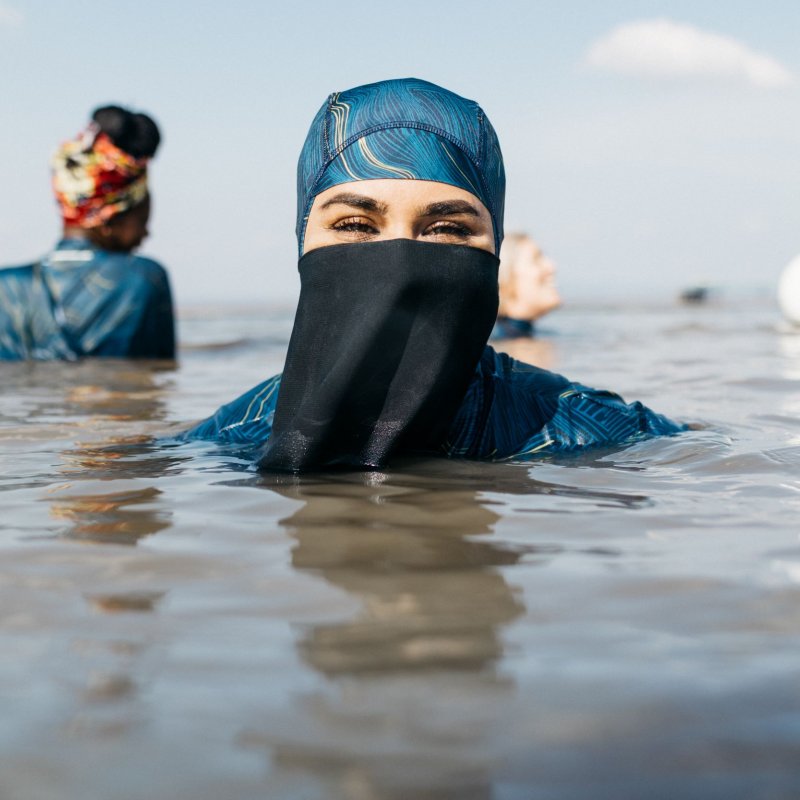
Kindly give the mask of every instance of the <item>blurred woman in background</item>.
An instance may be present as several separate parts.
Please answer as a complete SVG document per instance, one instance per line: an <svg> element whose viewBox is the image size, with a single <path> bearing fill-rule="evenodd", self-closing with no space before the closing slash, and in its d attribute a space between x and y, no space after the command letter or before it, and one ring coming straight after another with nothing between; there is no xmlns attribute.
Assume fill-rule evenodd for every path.
<svg viewBox="0 0 800 800"><path fill-rule="evenodd" d="M504 238L500 252L500 262L498 274L499 296L498 315L490 339L495 348L517 359L550 370L556 366L556 355L552 340L536 336L536 321L561 305L561 299L555 280L555 264L542 251L536 242L526 233L508 233Z"/></svg>
<svg viewBox="0 0 800 800"><path fill-rule="evenodd" d="M146 236L150 210L147 168L160 143L160 131L151 117L116 106L97 108L88 127L76 139L65 142L52 158L53 188L63 221L63 236L53 251L35 263L0 270L0 359L73 360L84 356L174 358L175 345L171 292L166 272L157 262L132 254Z"/></svg>
<svg viewBox="0 0 800 800"><path fill-rule="evenodd" d="M513 339L533 336L536 321L562 304L555 280L555 265L542 251L534 240L526 233L506 233L500 252L498 318L492 334L492 340Z"/></svg>

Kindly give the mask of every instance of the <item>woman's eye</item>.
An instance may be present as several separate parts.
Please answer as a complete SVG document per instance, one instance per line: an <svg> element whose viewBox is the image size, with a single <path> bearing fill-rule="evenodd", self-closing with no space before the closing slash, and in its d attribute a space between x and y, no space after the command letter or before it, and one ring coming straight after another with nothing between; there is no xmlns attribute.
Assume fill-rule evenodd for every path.
<svg viewBox="0 0 800 800"><path fill-rule="evenodd" d="M345 219L332 224L331 229L338 232L349 232L367 235L378 233L378 230L370 222L360 219Z"/></svg>
<svg viewBox="0 0 800 800"><path fill-rule="evenodd" d="M472 230L466 226L455 222L438 222L430 226L425 232L426 235L452 237L462 239L472 236Z"/></svg>

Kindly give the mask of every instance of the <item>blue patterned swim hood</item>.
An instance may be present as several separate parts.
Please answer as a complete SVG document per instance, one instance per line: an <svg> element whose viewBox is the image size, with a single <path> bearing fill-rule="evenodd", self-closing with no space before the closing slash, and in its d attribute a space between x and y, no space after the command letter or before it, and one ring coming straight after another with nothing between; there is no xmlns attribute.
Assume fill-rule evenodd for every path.
<svg viewBox="0 0 800 800"><path fill-rule="evenodd" d="M313 120L298 162L298 202L296 231L301 254L309 213L315 196L335 185L353 181L391 178L436 181L459 187L479 198L489 211L493 222L496 254L502 241L505 186L505 174L500 146L494 129L479 105L434 84L419 79L405 78L378 82L331 94Z"/></svg>

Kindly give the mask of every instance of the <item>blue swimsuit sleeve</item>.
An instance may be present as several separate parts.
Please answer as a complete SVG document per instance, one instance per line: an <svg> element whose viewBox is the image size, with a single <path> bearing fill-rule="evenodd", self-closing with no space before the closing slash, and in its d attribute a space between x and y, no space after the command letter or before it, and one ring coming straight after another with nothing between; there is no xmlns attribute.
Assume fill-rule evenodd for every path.
<svg viewBox="0 0 800 800"><path fill-rule="evenodd" d="M271 432L281 375L276 375L256 386L233 401L223 406L213 415L178 436L178 440L205 440L226 443L261 445L267 441Z"/></svg>
<svg viewBox="0 0 800 800"><path fill-rule="evenodd" d="M443 450L450 458L472 458L498 460L526 459L549 453L576 451L595 446L615 446L654 436L673 435L687 428L651 410L638 401L628 404L617 394L593 389L570 381L562 376L518 361L487 347L472 383L451 427Z"/></svg>
<svg viewBox="0 0 800 800"><path fill-rule="evenodd" d="M540 430L529 436L516 453L506 457L522 459L546 452L570 452L596 446L616 446L655 436L673 435L687 429L685 425L679 424L649 409L640 402L625 403L619 395L611 392L592 389L573 382L558 395L554 412Z"/></svg>

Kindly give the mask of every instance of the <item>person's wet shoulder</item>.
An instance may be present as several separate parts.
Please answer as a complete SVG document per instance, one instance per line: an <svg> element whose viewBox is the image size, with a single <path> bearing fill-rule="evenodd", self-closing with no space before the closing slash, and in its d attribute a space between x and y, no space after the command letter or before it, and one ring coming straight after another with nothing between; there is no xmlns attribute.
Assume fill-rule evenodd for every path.
<svg viewBox="0 0 800 800"><path fill-rule="evenodd" d="M139 271L142 276L154 281L167 281L167 270L157 261L148 257L137 255L129 255L130 263L131 267Z"/></svg>
<svg viewBox="0 0 800 800"><path fill-rule="evenodd" d="M17 265L0 266L0 283L12 281L25 280L29 278L35 265L34 263L27 263L29 264Z"/></svg>
<svg viewBox="0 0 800 800"><path fill-rule="evenodd" d="M119 276L128 281L137 281L158 288L167 287L169 283L168 273L164 267L157 261L149 257L131 254L104 253L98 255L95 261L95 265L108 272Z"/></svg>

